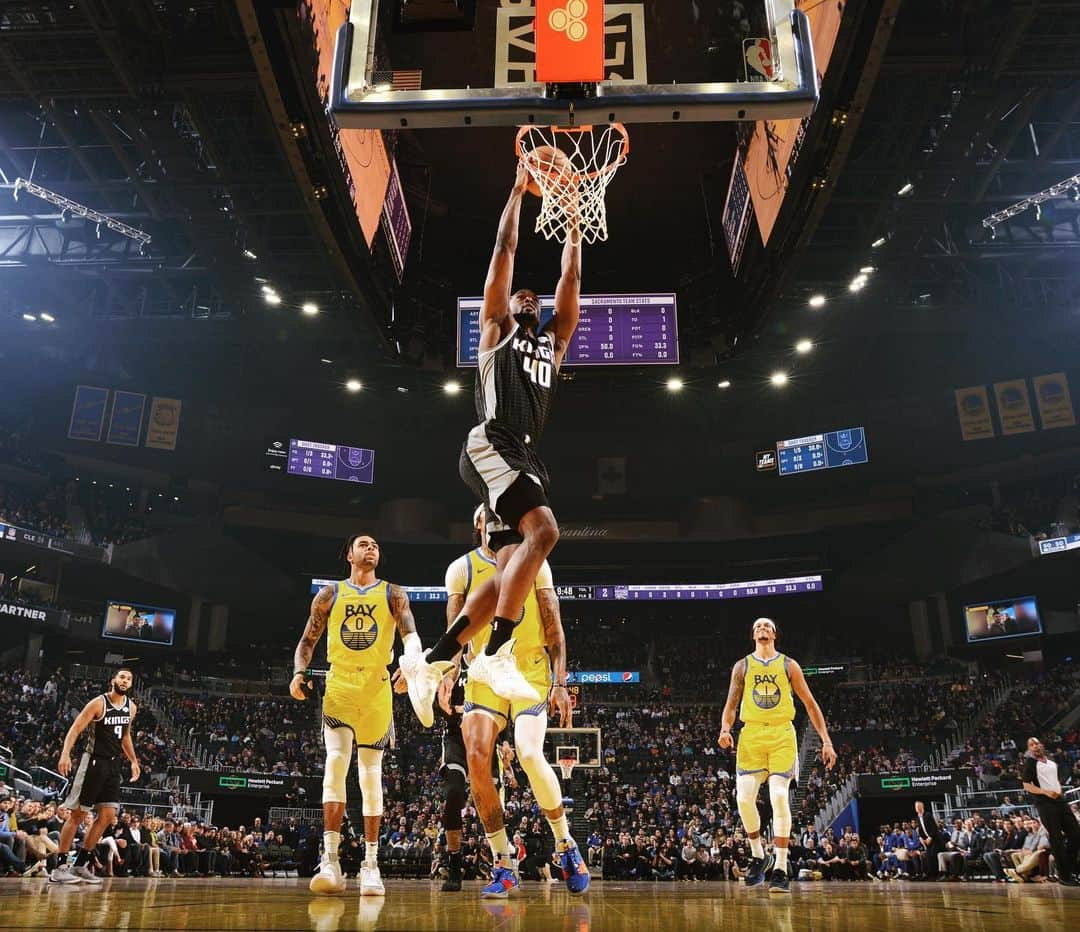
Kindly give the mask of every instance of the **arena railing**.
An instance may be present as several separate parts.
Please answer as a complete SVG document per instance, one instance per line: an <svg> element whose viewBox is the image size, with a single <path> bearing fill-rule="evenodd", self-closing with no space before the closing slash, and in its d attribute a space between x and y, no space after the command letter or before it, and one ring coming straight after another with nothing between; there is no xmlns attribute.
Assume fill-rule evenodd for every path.
<svg viewBox="0 0 1080 932"><path fill-rule="evenodd" d="M272 824L288 821L293 818L299 822L305 821L311 824L322 824L323 812L322 808L302 807L276 807L269 807L268 816L268 822Z"/></svg>
<svg viewBox="0 0 1080 932"><path fill-rule="evenodd" d="M999 818L1005 795L1015 797L1023 795L1023 791L1015 788L1003 788L991 790L975 790L970 788L956 793L946 795L944 803L932 803L934 817L940 821L944 820L950 823L956 818L967 819L979 812L985 818ZM1011 803L1012 808L1017 812L1037 817L1038 813L1033 803L1024 800ZM1070 787L1065 789L1064 798L1069 805L1080 804L1080 787Z"/></svg>

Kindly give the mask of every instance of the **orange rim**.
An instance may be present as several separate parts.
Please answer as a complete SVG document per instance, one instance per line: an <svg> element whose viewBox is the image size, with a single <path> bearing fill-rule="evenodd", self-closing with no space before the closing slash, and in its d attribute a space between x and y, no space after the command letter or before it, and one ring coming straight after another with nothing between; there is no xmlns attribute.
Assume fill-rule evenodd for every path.
<svg viewBox="0 0 1080 932"><path fill-rule="evenodd" d="M630 150L629 136L624 123L612 123L605 126L615 129L622 136L622 148L620 156L617 160L593 171L584 173L575 172L573 178L575 184L586 179L590 180L613 172L626 161ZM525 156L523 141L530 131L544 128L533 124L520 126L515 139L515 151L519 160ZM555 125L547 127L553 134L561 133L569 135L590 132L595 128L591 123L582 126L570 127L563 127Z"/></svg>

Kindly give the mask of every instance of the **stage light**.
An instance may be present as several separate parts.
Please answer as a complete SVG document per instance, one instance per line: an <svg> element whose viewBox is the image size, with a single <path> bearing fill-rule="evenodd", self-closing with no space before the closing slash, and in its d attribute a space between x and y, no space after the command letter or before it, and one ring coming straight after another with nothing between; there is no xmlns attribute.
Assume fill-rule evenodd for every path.
<svg viewBox="0 0 1080 932"><path fill-rule="evenodd" d="M40 312L40 319L48 323L51 323L55 321L55 318L50 314L46 312Z"/></svg>
<svg viewBox="0 0 1080 932"><path fill-rule="evenodd" d="M873 241L871 245L872 248L879 248L884 245L887 241L887 237L882 236Z"/></svg>
<svg viewBox="0 0 1080 932"><path fill-rule="evenodd" d="M248 249L243 249L242 255L246 258L253 261L257 260L257 256L252 250Z"/></svg>
<svg viewBox="0 0 1080 932"><path fill-rule="evenodd" d="M33 322L37 320L37 318L34 314L24 313L22 315L22 319L29 322Z"/></svg>
<svg viewBox="0 0 1080 932"><path fill-rule="evenodd" d="M906 182L897 192L897 196L904 197L910 195L914 190L914 186L911 182Z"/></svg>
<svg viewBox="0 0 1080 932"><path fill-rule="evenodd" d="M443 386L443 391L449 395L455 395L459 393L461 388L460 383L455 380L447 380Z"/></svg>
<svg viewBox="0 0 1080 932"><path fill-rule="evenodd" d="M796 353L805 354L809 353L813 347L813 343L808 339L802 339L795 346Z"/></svg>
<svg viewBox="0 0 1080 932"><path fill-rule="evenodd" d="M875 266L864 266L859 269L860 275L867 276L871 274L875 271Z"/></svg>
<svg viewBox="0 0 1080 932"><path fill-rule="evenodd" d="M301 309L304 314L308 316L316 316L319 312L319 307L312 302L305 302Z"/></svg>
<svg viewBox="0 0 1080 932"><path fill-rule="evenodd" d="M350 392L355 393L360 391L363 387L361 382L357 379L349 379L345 384L345 388Z"/></svg>
<svg viewBox="0 0 1080 932"><path fill-rule="evenodd" d="M678 392L682 390L684 386L684 383L682 379L678 377L672 377L667 380L666 387L669 392Z"/></svg>
<svg viewBox="0 0 1080 932"><path fill-rule="evenodd" d="M788 377L787 373L780 371L776 371L770 377L771 384L777 387L784 386L788 381Z"/></svg>
<svg viewBox="0 0 1080 932"><path fill-rule="evenodd" d="M282 300L279 294L271 290L264 292L264 299L267 304L274 306L280 305Z"/></svg>
<svg viewBox="0 0 1080 932"><path fill-rule="evenodd" d="M732 384L730 380L725 379L718 383L718 388L722 389L726 389L730 388Z"/></svg>
<svg viewBox="0 0 1080 932"><path fill-rule="evenodd" d="M811 308L818 308L823 307L826 303L826 297L822 294L816 294L811 296L808 303Z"/></svg>

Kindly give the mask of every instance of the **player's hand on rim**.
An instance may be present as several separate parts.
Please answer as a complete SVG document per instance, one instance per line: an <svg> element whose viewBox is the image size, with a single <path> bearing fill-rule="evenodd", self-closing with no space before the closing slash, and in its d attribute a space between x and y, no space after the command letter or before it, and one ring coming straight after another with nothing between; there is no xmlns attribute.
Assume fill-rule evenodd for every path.
<svg viewBox="0 0 1080 932"><path fill-rule="evenodd" d="M554 685L549 696L549 713L553 716L558 713L559 727L564 728L572 727L572 706L566 685Z"/></svg>
<svg viewBox="0 0 1080 932"><path fill-rule="evenodd" d="M831 742L823 743L822 750L822 760L827 769L831 770L836 763L837 759L836 753Z"/></svg>
<svg viewBox="0 0 1080 932"><path fill-rule="evenodd" d="M524 157L517 162L515 181L512 190L516 193L524 193L531 178Z"/></svg>

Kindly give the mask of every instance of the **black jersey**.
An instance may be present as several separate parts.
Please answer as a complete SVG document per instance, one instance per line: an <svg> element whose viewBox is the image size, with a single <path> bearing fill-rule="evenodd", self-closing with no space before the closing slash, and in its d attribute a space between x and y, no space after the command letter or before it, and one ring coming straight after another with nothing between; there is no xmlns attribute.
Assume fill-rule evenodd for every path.
<svg viewBox="0 0 1080 932"><path fill-rule="evenodd" d="M451 714L447 715L436 699L434 707L436 715L446 721L444 734L461 736L462 713L455 711L464 705L465 699L464 684L465 676L461 675L452 689L450 698Z"/></svg>
<svg viewBox="0 0 1080 932"><path fill-rule="evenodd" d="M129 732L131 722L130 697L125 696L121 706L113 706L107 694L100 697L103 704L103 714L92 722L85 750L90 756L108 758L119 758L122 754L122 739Z"/></svg>
<svg viewBox="0 0 1080 932"><path fill-rule="evenodd" d="M494 420L505 425L533 445L539 441L549 416L558 374L555 364L554 341L551 333L543 332L538 336L516 325L496 347L479 352L478 371L475 386L475 401L479 422Z"/></svg>

